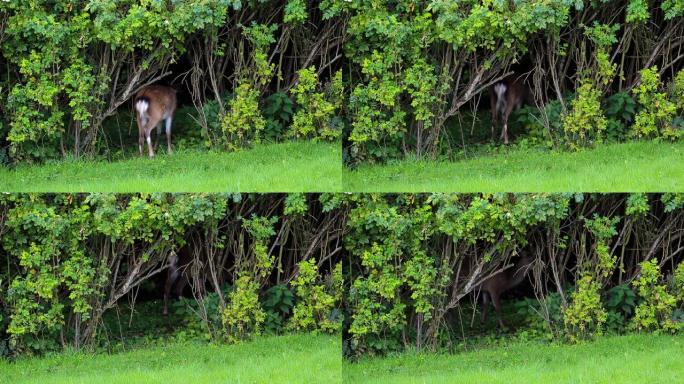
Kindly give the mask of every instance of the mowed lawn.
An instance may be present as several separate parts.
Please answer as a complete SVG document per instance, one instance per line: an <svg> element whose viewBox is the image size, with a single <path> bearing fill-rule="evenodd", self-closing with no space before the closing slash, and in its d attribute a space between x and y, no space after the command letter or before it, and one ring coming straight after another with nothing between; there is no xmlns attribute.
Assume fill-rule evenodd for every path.
<svg viewBox="0 0 684 384"><path fill-rule="evenodd" d="M153 159L137 157L126 160L113 162L99 161L66 161L36 166L21 166L13 170L0 167L0 190L6 192L148 192L158 191L171 192L312 192L341 190L341 147L339 143L324 143L300 141L257 146L253 149L230 153L221 153L197 151L180 151L168 156L162 151Z"/></svg>
<svg viewBox="0 0 684 384"><path fill-rule="evenodd" d="M0 383L16 384L27 383L51 384L56 383L110 384L153 383L167 384L242 383L341 383L341 345L339 336L305 335L291 335L276 337L266 337L237 345L177 344L111 355L62 354L52 357L24 359L11 363L0 361Z"/></svg>
<svg viewBox="0 0 684 384"><path fill-rule="evenodd" d="M508 346L462 353L454 355L404 354L396 357L369 359L356 363L344 363L343 368L346 383L390 383L394 384L409 383L501 383L512 384L547 383L551 384L570 383L635 383L684 383L684 335L675 336L663 335L631 335L618 337L606 337L593 342L577 345L544 345L525 343L512 344Z"/></svg>
<svg viewBox="0 0 684 384"><path fill-rule="evenodd" d="M502 153L459 161L401 161L385 165L363 166L351 171L345 170L343 176L345 191L394 192L597 192L655 192L684 190L684 142L674 143L661 143L650 141L606 145L577 152L544 151L536 149L503 149Z"/></svg>

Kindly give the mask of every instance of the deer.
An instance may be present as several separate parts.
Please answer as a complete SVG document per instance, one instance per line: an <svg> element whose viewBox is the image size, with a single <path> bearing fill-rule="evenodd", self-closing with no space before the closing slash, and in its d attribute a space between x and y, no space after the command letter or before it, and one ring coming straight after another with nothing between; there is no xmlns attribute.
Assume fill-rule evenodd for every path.
<svg viewBox="0 0 684 384"><path fill-rule="evenodd" d="M158 85L152 85L142 88L136 95L134 101L137 123L139 130L139 152L142 157L143 153L144 142L147 142L149 158L153 158L156 150L161 132L161 127L162 121L165 125L165 129L167 142L167 153L172 154L171 139L171 129L173 118L177 105L176 90L170 87ZM153 148L151 141L151 132L156 127L157 129L157 137Z"/></svg>
<svg viewBox="0 0 684 384"><path fill-rule="evenodd" d="M508 119L513 110L522 106L528 96L529 91L527 87L516 75L511 75L493 84L490 90L490 95L492 119L492 138L494 138L496 126L498 125L498 118L501 114L503 125L501 135L505 145L509 145L508 130Z"/></svg>
<svg viewBox="0 0 684 384"><path fill-rule="evenodd" d="M522 253L519 259L513 267L499 272L483 281L480 286L483 297L483 306L481 314L481 323L484 323L487 317L490 299L493 304L497 315L499 326L503 329L505 325L502 318L501 309L501 295L505 292L519 285L525 278L534 260L528 253Z"/></svg>
<svg viewBox="0 0 684 384"><path fill-rule="evenodd" d="M182 248L177 252L171 252L169 259L169 263L166 281L164 286L163 307L163 315L168 316L168 303L173 291L176 297L181 297L184 289L191 279L189 268L192 261L192 256L187 248Z"/></svg>

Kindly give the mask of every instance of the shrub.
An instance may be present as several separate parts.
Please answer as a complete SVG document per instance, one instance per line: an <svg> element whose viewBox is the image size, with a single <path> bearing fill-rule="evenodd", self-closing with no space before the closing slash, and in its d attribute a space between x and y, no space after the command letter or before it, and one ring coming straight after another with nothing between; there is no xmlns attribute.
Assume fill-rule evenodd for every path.
<svg viewBox="0 0 684 384"><path fill-rule="evenodd" d="M677 73L674 80L672 95L673 100L676 106L680 111L684 110L684 68Z"/></svg>
<svg viewBox="0 0 684 384"><path fill-rule="evenodd" d="M558 292L547 294L541 301L531 298L526 298L516 303L517 310L517 314L525 317L525 332L529 335L536 335L540 338L551 341L560 333L563 326L563 302L561 296ZM571 294L571 290L566 290L566 294Z"/></svg>
<svg viewBox="0 0 684 384"><path fill-rule="evenodd" d="M676 117L674 119L673 124L674 128L681 132L684 128L684 69L679 71L674 80L673 86L672 97L673 100L676 105L677 111Z"/></svg>
<svg viewBox="0 0 684 384"><path fill-rule="evenodd" d="M674 331L679 327L671 320L676 303L676 297L667 291L665 285L660 283L661 277L658 265L656 259L651 259L640 263L641 270L639 277L633 281L633 285L636 289L640 300L631 323L630 327L638 331Z"/></svg>
<svg viewBox="0 0 684 384"><path fill-rule="evenodd" d="M606 136L609 140L620 141L625 139L629 132L629 128L633 124L636 111L636 103L630 94L626 92L619 92L608 97L605 102L605 114L607 118Z"/></svg>
<svg viewBox="0 0 684 384"><path fill-rule="evenodd" d="M640 108L631 131L631 136L641 138L660 138L672 140L676 139L680 136L680 132L674 129L673 122L677 108L674 102L668 100L666 92L660 92L661 86L661 81L656 66L640 70L641 80L639 85L633 89L633 93L637 98Z"/></svg>
<svg viewBox="0 0 684 384"><path fill-rule="evenodd" d="M611 256L609 244L610 239L617 234L615 227L620 220L620 216L608 217L594 215L593 219L585 219L586 226L590 231L596 240L594 248L596 259L587 265L580 266L586 271L588 271L601 283L607 279L612 274L617 258L616 254Z"/></svg>
<svg viewBox="0 0 684 384"><path fill-rule="evenodd" d="M84 241L90 234L90 215L85 205L67 212L62 212L39 201L35 201L12 211L7 221L10 236L3 237L3 247L18 260L19 272L13 279L8 290L8 300L11 310L11 319L7 331L12 338L13 345L18 348L35 346L34 340L43 338L48 339L55 336L66 323L65 314L73 313L75 317L75 328L81 332L81 326L92 317L93 303L102 295L101 286L107 275L108 270L99 270L97 260L85 250ZM95 334L77 335L76 346L86 338L91 338ZM94 333L95 328L89 330Z"/></svg>
<svg viewBox="0 0 684 384"><path fill-rule="evenodd" d="M603 331L603 326L607 320L607 314L601 302L600 289L600 285L590 274L586 274L578 280L576 290L572 296L572 303L563 311L563 318L569 340L573 343L583 339L591 338L595 335L601 335Z"/></svg>
<svg viewBox="0 0 684 384"><path fill-rule="evenodd" d="M170 304L170 313L182 319L182 325L175 332L173 336L178 340L198 339L206 341L217 340L222 340L225 336L225 330L223 324L223 313L221 309L221 301L219 295L215 292L205 294L199 302L193 298L183 298ZM226 298L233 290L233 286L227 286L222 293ZM207 318L205 319L202 315L205 311ZM158 315L158 310L154 315Z"/></svg>
<svg viewBox="0 0 684 384"><path fill-rule="evenodd" d="M684 300L684 260L678 264L673 277L673 285L674 285L673 289L674 293L678 296L680 300Z"/></svg>
<svg viewBox="0 0 684 384"><path fill-rule="evenodd" d="M524 126L527 130L527 136L533 144L543 144L548 147L552 147L561 140L564 134L562 120L563 112L562 103L558 100L553 100L544 105L542 111L534 106L523 106L515 116L516 122ZM569 101L568 97L565 101Z"/></svg>
<svg viewBox="0 0 684 384"><path fill-rule="evenodd" d="M225 328L226 336L228 342L235 343L261 334L262 326L266 319L266 314L260 305L258 292L259 286L250 275L244 275L239 277L235 283L234 290L228 295L226 308L222 311L222 322Z"/></svg>
<svg viewBox="0 0 684 384"><path fill-rule="evenodd" d="M325 332L332 333L340 330L341 323L335 320L332 315L337 303L336 297L332 294L326 291L326 286L317 281L319 275L315 260L309 259L299 263L299 272L296 278L291 283L294 289L297 301L293 311L293 315L288 325L288 328L299 331L321 330ZM334 287L336 292L340 291L342 287ZM339 264L339 272L341 275L341 264Z"/></svg>
<svg viewBox="0 0 684 384"><path fill-rule="evenodd" d="M562 120L563 127L566 137L571 148L576 149L601 142L605 131L607 127L607 120L602 111L600 102L601 96L600 90L596 89L592 83L588 81L584 81L577 91L577 96L572 103L572 108L569 114L565 115Z"/></svg>
<svg viewBox="0 0 684 384"><path fill-rule="evenodd" d="M636 304L636 295L628 284L620 284L609 289L606 293L605 304L608 314L606 325L607 329L612 332L621 332L625 330L629 318L633 315Z"/></svg>
<svg viewBox="0 0 684 384"><path fill-rule="evenodd" d="M303 0L289 0L286 5L285 10L284 22L289 24L291 23L295 24L299 24L303 22L307 19L307 13L306 2Z"/></svg>
<svg viewBox="0 0 684 384"><path fill-rule="evenodd" d="M224 120L221 111L223 106L229 106L231 101L234 97L233 93L224 97L220 100L209 100L201 105L201 112L206 120L206 127L203 127L201 134L204 141L203 143L206 148L210 148L214 146L223 147L225 144L225 138L222 125L223 127Z"/></svg>
<svg viewBox="0 0 684 384"><path fill-rule="evenodd" d="M284 92L277 92L268 96L264 102L263 115L266 121L265 129L263 133L264 139L274 141L279 140L285 136L287 128L290 126L294 112L294 104L291 98Z"/></svg>
<svg viewBox="0 0 684 384"><path fill-rule="evenodd" d="M648 197L646 194L640 193L634 193L629 195L626 202L625 215L633 217L644 217L649 212L650 208Z"/></svg>
<svg viewBox="0 0 684 384"><path fill-rule="evenodd" d="M335 113L336 108L332 101L326 100L325 92L317 92L318 76L313 66L299 71L298 83L291 91L299 107L293 118L291 135L298 138L314 138L328 141L337 139L341 133L340 127L335 127L332 123L332 119ZM341 71L335 75L335 78L339 77L341 82ZM337 99L343 95L333 95Z"/></svg>
<svg viewBox="0 0 684 384"><path fill-rule="evenodd" d="M275 258L275 256L269 253L267 243L268 239L275 234L273 227L279 217L269 217L253 215L250 219L243 218L243 225L251 237L253 242L251 247L254 257L250 259L250 264L244 261L237 267L244 271L249 271L251 275L263 279L267 277L271 272Z"/></svg>
<svg viewBox="0 0 684 384"><path fill-rule="evenodd" d="M285 284L279 284L269 288L265 293L262 303L266 316L265 321L265 331L272 333L280 333L285 327L286 318L291 315L294 304L294 296L291 290Z"/></svg>
<svg viewBox="0 0 684 384"><path fill-rule="evenodd" d="M236 150L240 148L249 147L255 143L259 143L261 139L261 132L265 129L266 123L259 109L259 92L253 88L249 83L242 83L237 88L234 97L228 103L228 111L221 121L221 128L223 132L226 146L229 150Z"/></svg>
<svg viewBox="0 0 684 384"><path fill-rule="evenodd" d="M674 312L673 321L680 323L684 323L684 261L680 262L675 271L672 281L672 291L676 298L678 302L677 307Z"/></svg>

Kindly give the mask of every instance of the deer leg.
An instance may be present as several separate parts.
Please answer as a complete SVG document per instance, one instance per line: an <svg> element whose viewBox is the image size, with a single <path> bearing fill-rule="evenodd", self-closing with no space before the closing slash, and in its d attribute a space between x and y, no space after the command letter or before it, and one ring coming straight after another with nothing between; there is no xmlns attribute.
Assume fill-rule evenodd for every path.
<svg viewBox="0 0 684 384"><path fill-rule="evenodd" d="M147 144L148 148L148 153L150 158L154 158L154 156L155 156L151 138L151 135L152 129L147 129L145 133L146 137Z"/></svg>
<svg viewBox="0 0 684 384"><path fill-rule="evenodd" d="M167 151L170 155L172 152L171 139L171 135L172 117L168 117L165 121L166 130L167 146Z"/></svg>
<svg viewBox="0 0 684 384"><path fill-rule="evenodd" d="M501 304L500 295L499 293L492 293L491 296L492 302L494 306L498 320L499 324L502 329L505 328L505 325L502 318Z"/></svg>
<svg viewBox="0 0 684 384"><path fill-rule="evenodd" d="M163 313L164 317L168 315L168 303L172 288L178 276L178 271L174 266L170 266L167 278L164 289L164 296Z"/></svg>
<svg viewBox="0 0 684 384"><path fill-rule="evenodd" d="M490 95L491 109L491 134L492 140L495 140L495 130L498 122L497 97L496 93L492 90Z"/></svg>
<svg viewBox="0 0 684 384"><path fill-rule="evenodd" d="M489 293L485 291L486 292L482 292L483 298L482 308L481 313L481 324L484 324L486 320L488 312L490 301Z"/></svg>
<svg viewBox="0 0 684 384"><path fill-rule="evenodd" d="M504 144L508 145L509 144L508 135L508 123L509 115L510 115L512 111L513 103L509 103L507 106L503 116L503 126L502 135L504 142Z"/></svg>
<svg viewBox="0 0 684 384"><path fill-rule="evenodd" d="M175 292L177 297L182 297L183 293L183 292L189 281L188 282L188 277L182 274L176 286L176 292Z"/></svg>
<svg viewBox="0 0 684 384"><path fill-rule="evenodd" d="M143 149L145 141L145 135L143 130L142 129L139 133L139 150L140 156L143 156Z"/></svg>
<svg viewBox="0 0 684 384"><path fill-rule="evenodd" d="M159 140L161 135L161 121L156 127L157 135L155 141L154 147L154 151L157 151L158 147Z"/></svg>

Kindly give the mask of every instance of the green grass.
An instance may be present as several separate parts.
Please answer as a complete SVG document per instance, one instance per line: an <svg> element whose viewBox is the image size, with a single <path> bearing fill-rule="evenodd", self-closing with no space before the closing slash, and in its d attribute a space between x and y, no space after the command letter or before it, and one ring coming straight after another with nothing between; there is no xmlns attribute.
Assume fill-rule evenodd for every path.
<svg viewBox="0 0 684 384"><path fill-rule="evenodd" d="M569 192L573 191L590 192L647 192L680 191L684 189L684 142L674 143L659 143L650 141L607 145L577 152L552 152L533 149L505 148L499 154L452 162L446 161L415 161L407 160L385 165L364 165L354 170L344 170L343 177L343 190L359 192Z"/></svg>
<svg viewBox="0 0 684 384"><path fill-rule="evenodd" d="M233 153L216 153L197 151L180 151L168 157L163 151L154 159L137 157L127 160L113 162L97 161L65 161L37 166L21 166L14 170L0 167L0 190L7 192L81 192L150 192L154 191L177 192L297 192L339 191L341 187L341 149L339 143L289 142L277 144L259 145L252 149Z"/></svg>
<svg viewBox="0 0 684 384"><path fill-rule="evenodd" d="M457 383L461 384L474 383L548 383L552 384L561 383L681 383L684 379L684 336L631 335L619 337L606 337L593 342L580 345L543 345L527 343L519 343L495 349L486 349L455 355L405 354L394 357L362 360L358 363L344 363L343 368L345 383Z"/></svg>
<svg viewBox="0 0 684 384"><path fill-rule="evenodd" d="M0 383L16 384L27 383L93 383L162 383L166 384L179 383L185 384L220 383L341 383L340 336L291 335L276 337L266 337L238 345L224 346L201 344L175 344L111 355L100 354L96 355L67 353L51 357L23 359L13 363L0 361Z"/></svg>

